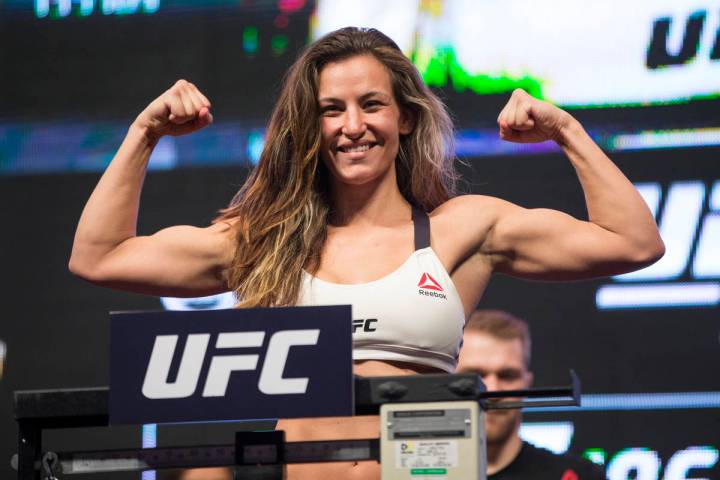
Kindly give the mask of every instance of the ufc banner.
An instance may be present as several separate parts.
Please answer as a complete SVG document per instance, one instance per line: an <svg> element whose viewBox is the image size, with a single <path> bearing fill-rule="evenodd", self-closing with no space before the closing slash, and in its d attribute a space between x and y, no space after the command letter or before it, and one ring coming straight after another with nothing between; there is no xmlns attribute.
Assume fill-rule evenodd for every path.
<svg viewBox="0 0 720 480"><path fill-rule="evenodd" d="M349 305L335 306L242 309L166 312L111 312L110 404L110 424L129 424L331 416L350 416L354 411L352 360L351 309Z"/></svg>

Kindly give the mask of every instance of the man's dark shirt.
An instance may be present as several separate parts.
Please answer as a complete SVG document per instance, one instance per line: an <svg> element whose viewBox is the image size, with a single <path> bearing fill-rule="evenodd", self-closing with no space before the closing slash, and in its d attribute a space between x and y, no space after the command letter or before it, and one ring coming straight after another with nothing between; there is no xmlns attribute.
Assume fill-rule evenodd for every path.
<svg viewBox="0 0 720 480"><path fill-rule="evenodd" d="M568 455L557 455L547 450L535 447L524 441L519 454L508 466L496 473L488 476L488 480L518 480L522 479L541 480L605 480L603 468L584 459Z"/></svg>

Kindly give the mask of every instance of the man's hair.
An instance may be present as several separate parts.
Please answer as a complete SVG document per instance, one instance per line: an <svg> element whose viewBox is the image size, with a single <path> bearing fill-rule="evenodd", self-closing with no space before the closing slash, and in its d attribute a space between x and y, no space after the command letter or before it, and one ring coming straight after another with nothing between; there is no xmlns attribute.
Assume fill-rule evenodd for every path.
<svg viewBox="0 0 720 480"><path fill-rule="evenodd" d="M504 340L511 340L518 339L522 342L524 365L529 368L531 357L531 339L528 325L525 321L505 311L499 310L481 309L473 312L470 317L465 326L465 331L484 333L496 338Z"/></svg>

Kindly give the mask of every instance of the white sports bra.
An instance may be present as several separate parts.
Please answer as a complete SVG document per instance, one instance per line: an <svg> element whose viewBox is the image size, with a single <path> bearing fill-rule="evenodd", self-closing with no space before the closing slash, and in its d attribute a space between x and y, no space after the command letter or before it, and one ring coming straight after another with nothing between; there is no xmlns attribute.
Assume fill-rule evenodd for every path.
<svg viewBox="0 0 720 480"><path fill-rule="evenodd" d="M360 284L336 284L319 279L305 272L303 277L298 305L335 305L348 304L352 305L353 325L353 359L399 361L438 368L448 372L454 372L462 340L465 318L463 305L449 275L430 245L429 217L425 213L413 207L413 217L416 249L398 269L380 279Z"/></svg>

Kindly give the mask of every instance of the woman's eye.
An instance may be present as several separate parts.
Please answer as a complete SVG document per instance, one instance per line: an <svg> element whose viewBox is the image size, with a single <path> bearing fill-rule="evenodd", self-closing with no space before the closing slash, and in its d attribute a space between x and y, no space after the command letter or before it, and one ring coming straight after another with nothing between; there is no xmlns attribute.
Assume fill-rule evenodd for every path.
<svg viewBox="0 0 720 480"><path fill-rule="evenodd" d="M338 107L333 105L334 106L326 106L321 108L321 114L331 113L339 111Z"/></svg>

